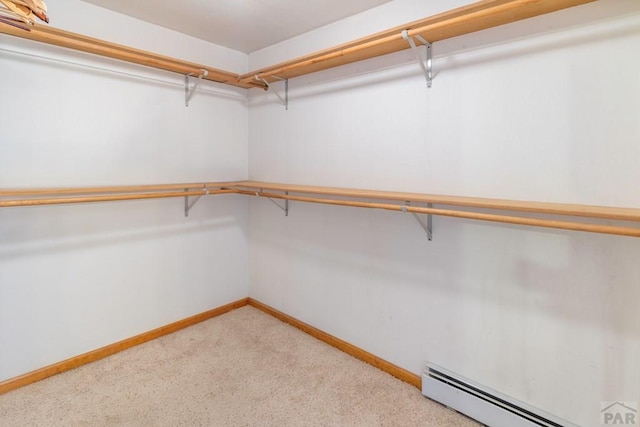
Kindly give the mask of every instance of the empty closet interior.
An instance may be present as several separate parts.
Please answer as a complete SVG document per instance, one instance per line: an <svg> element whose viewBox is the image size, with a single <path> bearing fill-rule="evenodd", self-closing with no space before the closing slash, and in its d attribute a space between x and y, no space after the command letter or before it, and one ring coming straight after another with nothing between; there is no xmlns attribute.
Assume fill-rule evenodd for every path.
<svg viewBox="0 0 640 427"><path fill-rule="evenodd" d="M34 372L183 320L251 304L344 349L419 387L430 369L455 373L574 425L599 425L604 402L640 402L640 310L640 197L635 185L640 181L640 4L634 0L449 0L441 2L395 0L250 53L235 50L78 0L49 0L47 13L52 23L37 23L26 30L0 21L0 388L3 392L27 383Z"/></svg>

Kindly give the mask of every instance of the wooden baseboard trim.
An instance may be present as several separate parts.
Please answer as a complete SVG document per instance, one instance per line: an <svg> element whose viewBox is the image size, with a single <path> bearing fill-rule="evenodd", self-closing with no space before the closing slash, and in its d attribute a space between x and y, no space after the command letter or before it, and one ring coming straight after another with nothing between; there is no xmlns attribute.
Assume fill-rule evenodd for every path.
<svg viewBox="0 0 640 427"><path fill-rule="evenodd" d="M252 298L248 298L248 304L324 342L352 356L378 368L401 380L421 389L422 385L420 376L413 373L376 356L347 342L340 339L277 310Z"/></svg>
<svg viewBox="0 0 640 427"><path fill-rule="evenodd" d="M76 368L81 366L104 358L130 348L194 325L201 322L221 315L238 308L248 305L250 298L245 298L234 302L158 328L92 351L42 368L22 375L17 377L0 382L0 394L2 394L47 378Z"/></svg>
<svg viewBox="0 0 640 427"><path fill-rule="evenodd" d="M0 394L2 394L93 362L125 350L218 316L247 305L254 307L322 341L395 377L420 389L421 385L421 377L353 345L277 310L252 298L245 298L234 302L158 328L77 356L4 381L0 382Z"/></svg>

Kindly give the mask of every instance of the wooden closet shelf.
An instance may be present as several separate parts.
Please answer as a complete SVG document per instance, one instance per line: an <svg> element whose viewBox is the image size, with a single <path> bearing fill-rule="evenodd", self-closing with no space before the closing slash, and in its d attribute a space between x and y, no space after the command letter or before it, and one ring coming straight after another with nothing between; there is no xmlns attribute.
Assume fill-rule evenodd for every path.
<svg viewBox="0 0 640 427"><path fill-rule="evenodd" d="M108 186L84 187L68 187L46 188L5 189L0 189L0 197L17 197L40 196L52 196L61 195L84 194L124 193L131 192L151 192L177 190L193 190L212 189L232 186L237 185L237 181L231 182L211 182L189 183L146 185Z"/></svg>
<svg viewBox="0 0 640 427"><path fill-rule="evenodd" d="M511 200L447 195L438 195L414 193L353 189L329 187L295 185L248 181L236 183L236 188L255 191L267 190L303 194L309 194L366 199L401 201L406 201L418 203L429 203L441 205L535 213L628 221L640 221L640 209L556 203Z"/></svg>
<svg viewBox="0 0 640 427"><path fill-rule="evenodd" d="M238 183L235 187L240 194L293 201L396 211L512 224L635 237L640 237L640 228L585 222L578 222L536 217L534 215L556 215L587 218L632 221L640 221L640 209L523 201L456 196L338 188L281 184L248 181ZM474 211L474 209L488 209L500 211L526 212L531 215L526 217ZM432 205L463 206L465 210L435 208ZM405 204L406 202L428 204L428 207ZM387 201L396 201L394 205ZM326 197L340 197L335 199Z"/></svg>
<svg viewBox="0 0 640 427"><path fill-rule="evenodd" d="M0 32L19 37L84 52L124 61L180 74L197 76L201 75L203 70L207 70L207 75L203 79L243 88L259 87L264 88L264 83L248 82L240 82L237 74L204 65L193 63L154 53L117 44L40 24L35 24L30 31L25 31L0 22Z"/></svg>
<svg viewBox="0 0 640 427"><path fill-rule="evenodd" d="M31 31L25 31L0 22L0 32L28 39L160 69L185 75L199 76L205 69L209 73L204 79L243 88L259 87L265 89L266 85L255 77L271 83L283 79L287 79L407 49L411 46L401 35L405 29L411 37L420 35L430 42L434 42L494 27L575 6L595 1L596 0L484 0L368 36L354 41L241 75L211 67L181 60L97 39L39 24L34 25Z"/></svg>
<svg viewBox="0 0 640 427"><path fill-rule="evenodd" d="M400 26L334 47L244 74L240 78L241 82L255 81L256 76L269 82L296 77L307 74L408 49L410 45L402 36L402 31L407 30L409 37L419 35L431 43L471 33L579 5L589 3L596 0L484 0Z"/></svg>
<svg viewBox="0 0 640 427"><path fill-rule="evenodd" d="M617 235L640 237L640 228L595 223L558 220L535 215L553 215L622 221L640 221L640 209L524 201L415 193L282 184L251 181L221 182L109 187L63 188L0 190L0 207L14 207L159 198L227 194L237 194L311 203L378 209L514 224ZM526 212L530 215L524 217L487 212L486 210L496 211ZM465 209L444 209L439 206L461 207ZM427 204L427 206L417 206L406 202Z"/></svg>
<svg viewBox="0 0 640 427"><path fill-rule="evenodd" d="M208 183L196 183L125 186L93 187L65 188L19 189L0 189L0 207L18 207L99 202L149 199L183 197L236 193L236 190L227 188L234 182L212 182Z"/></svg>

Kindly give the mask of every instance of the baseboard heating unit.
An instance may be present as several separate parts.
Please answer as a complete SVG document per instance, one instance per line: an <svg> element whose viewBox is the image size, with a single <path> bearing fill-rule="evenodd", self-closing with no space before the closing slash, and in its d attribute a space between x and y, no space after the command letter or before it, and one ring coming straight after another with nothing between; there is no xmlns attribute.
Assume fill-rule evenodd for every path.
<svg viewBox="0 0 640 427"><path fill-rule="evenodd" d="M493 427L532 427L536 426L553 427L579 427L573 424L481 385L435 365L428 364L422 378L422 395L445 405L486 425Z"/></svg>

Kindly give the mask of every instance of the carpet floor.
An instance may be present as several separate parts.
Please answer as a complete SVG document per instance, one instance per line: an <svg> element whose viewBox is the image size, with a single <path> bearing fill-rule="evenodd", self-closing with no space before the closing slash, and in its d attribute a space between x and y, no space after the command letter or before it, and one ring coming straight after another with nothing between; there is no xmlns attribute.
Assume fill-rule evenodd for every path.
<svg viewBox="0 0 640 427"><path fill-rule="evenodd" d="M419 390L312 337L252 307L245 307L79 368L0 396L0 427L113 425L134 426L478 426L476 422L422 396Z"/></svg>

